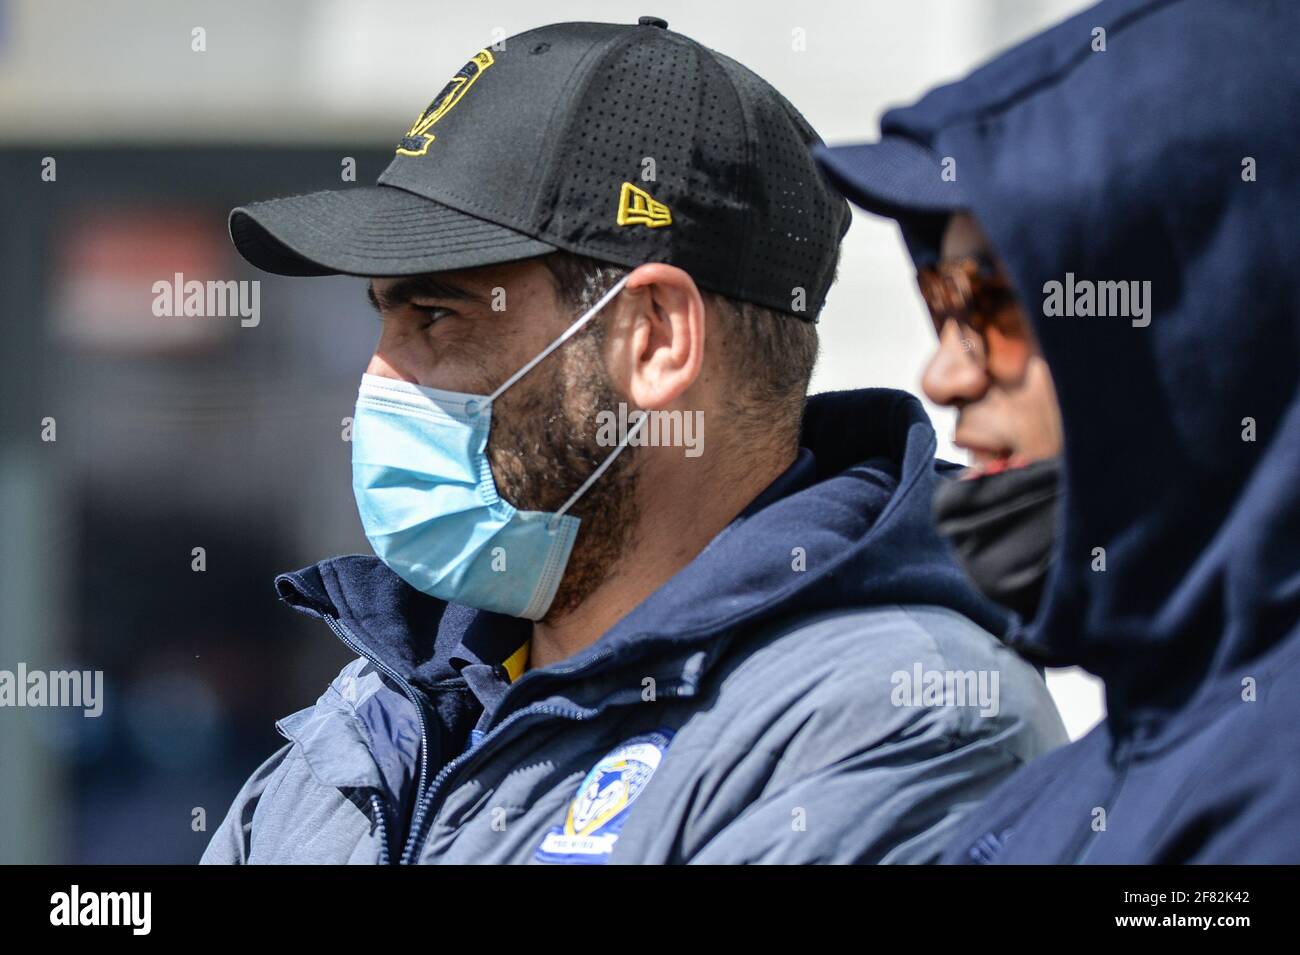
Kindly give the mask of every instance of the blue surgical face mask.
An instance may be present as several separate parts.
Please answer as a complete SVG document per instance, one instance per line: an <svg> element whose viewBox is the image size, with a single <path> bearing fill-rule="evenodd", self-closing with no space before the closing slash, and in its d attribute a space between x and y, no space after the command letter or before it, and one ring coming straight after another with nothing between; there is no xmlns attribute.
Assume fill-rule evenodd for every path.
<svg viewBox="0 0 1300 955"><path fill-rule="evenodd" d="M438 390L369 374L363 376L354 417L352 447L353 487L364 531L376 554L404 581L432 596L471 607L536 620L545 616L563 576L581 521L566 513L605 471L645 421L644 416L557 512L520 511L498 495L486 451L493 404L504 392L590 321L625 286L626 276L559 337L488 396Z"/></svg>

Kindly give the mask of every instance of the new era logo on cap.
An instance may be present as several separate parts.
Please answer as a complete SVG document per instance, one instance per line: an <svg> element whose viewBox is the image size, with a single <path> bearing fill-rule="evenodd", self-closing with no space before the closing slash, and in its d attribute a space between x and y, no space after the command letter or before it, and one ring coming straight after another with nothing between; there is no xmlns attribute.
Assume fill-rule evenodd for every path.
<svg viewBox="0 0 1300 955"><path fill-rule="evenodd" d="M620 189L616 219L618 226L642 225L654 228L672 225L671 213L667 206L651 197L649 193L628 182L624 182Z"/></svg>
<svg viewBox="0 0 1300 955"><path fill-rule="evenodd" d="M395 157L376 184L250 204L232 211L230 232L243 256L259 268L290 275L346 274L388 276L470 268L538 256L560 249L629 267L653 260L680 266L707 290L811 319L817 314L833 276L840 240L849 225L848 204L824 181L809 152L820 140L800 114L774 89L739 63L668 29L664 20L644 18L636 25L569 23L541 27L479 51L443 86L399 142Z"/></svg>

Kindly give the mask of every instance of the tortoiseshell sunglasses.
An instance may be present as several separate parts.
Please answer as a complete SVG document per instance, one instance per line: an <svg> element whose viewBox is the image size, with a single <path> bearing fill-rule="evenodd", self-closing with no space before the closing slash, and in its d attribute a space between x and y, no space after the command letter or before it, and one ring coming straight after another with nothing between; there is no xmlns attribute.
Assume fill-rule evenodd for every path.
<svg viewBox="0 0 1300 955"><path fill-rule="evenodd" d="M941 262L918 270L917 280L937 333L940 337L949 318L957 322L965 351L974 352L978 341L978 358L993 375L1003 372L1014 374L1023 369L1025 360L1033 346L1028 324L1010 282L993 261L985 256L969 256Z"/></svg>

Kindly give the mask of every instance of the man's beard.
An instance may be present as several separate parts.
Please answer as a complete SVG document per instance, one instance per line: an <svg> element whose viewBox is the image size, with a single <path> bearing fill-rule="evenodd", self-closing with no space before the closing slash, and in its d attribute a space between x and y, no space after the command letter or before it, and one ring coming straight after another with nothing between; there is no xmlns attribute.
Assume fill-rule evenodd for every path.
<svg viewBox="0 0 1300 955"><path fill-rule="evenodd" d="M621 400L610 381L600 353L601 337L590 328L572 339L502 397L494 409L487 450L498 493L519 510L555 512L617 447L597 443L597 413L603 410L616 411ZM626 448L568 512L582 521L566 570L543 622L552 623L569 614L613 574L631 543L640 514L636 496L636 448Z"/></svg>

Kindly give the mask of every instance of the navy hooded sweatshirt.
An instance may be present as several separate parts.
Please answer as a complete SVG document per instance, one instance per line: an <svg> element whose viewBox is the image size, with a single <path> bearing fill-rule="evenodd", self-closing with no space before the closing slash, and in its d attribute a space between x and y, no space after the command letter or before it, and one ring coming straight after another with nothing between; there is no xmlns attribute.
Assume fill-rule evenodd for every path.
<svg viewBox="0 0 1300 955"><path fill-rule="evenodd" d="M1064 501L1056 558L1037 619L1015 642L1032 659L1056 665L1079 664L1105 681L1107 717L1090 735L1016 773L972 816L946 857L955 862L1221 863L1300 862L1300 243L1300 4L1287 0L1121 0L1101 3L1012 50L969 76L884 117L881 132L909 137L955 159L961 191L1013 277L1054 378L1065 426ZM1150 282L1147 315L1081 317L1088 282ZM1047 314L1052 282L1074 290L1075 314ZM914 228L907 237L914 252L928 240Z"/></svg>

